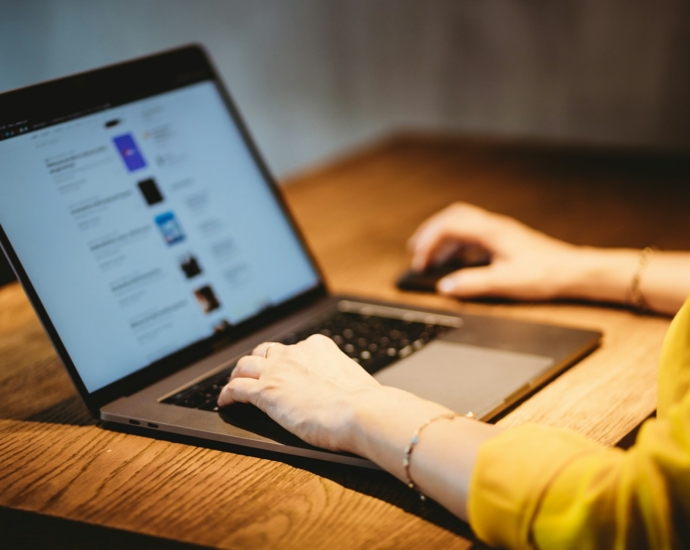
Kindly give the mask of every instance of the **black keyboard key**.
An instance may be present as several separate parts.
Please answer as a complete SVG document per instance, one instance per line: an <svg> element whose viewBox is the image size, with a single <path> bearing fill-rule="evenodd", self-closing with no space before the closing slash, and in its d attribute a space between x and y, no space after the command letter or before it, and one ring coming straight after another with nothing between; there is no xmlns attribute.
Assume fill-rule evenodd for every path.
<svg viewBox="0 0 690 550"><path fill-rule="evenodd" d="M202 405L198 407L201 410L216 412L220 409L219 408L217 404L217 398L215 398L207 401Z"/></svg>
<svg viewBox="0 0 690 550"><path fill-rule="evenodd" d="M180 392L162 401L163 403L170 404L176 404L176 403L184 398L186 394L186 390L182 392Z"/></svg>
<svg viewBox="0 0 690 550"><path fill-rule="evenodd" d="M176 405L189 408L196 408L205 403L207 399L205 395L201 393L193 393L174 403Z"/></svg>

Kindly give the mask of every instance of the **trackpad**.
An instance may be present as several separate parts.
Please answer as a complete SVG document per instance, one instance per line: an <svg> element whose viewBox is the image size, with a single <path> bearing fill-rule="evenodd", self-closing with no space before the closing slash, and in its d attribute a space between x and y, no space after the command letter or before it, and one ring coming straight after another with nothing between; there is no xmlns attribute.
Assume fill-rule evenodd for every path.
<svg viewBox="0 0 690 550"><path fill-rule="evenodd" d="M421 350L375 374L375 378L382 384L401 388L426 399L440 403L453 410L463 414L471 411L479 418L497 407L508 397L550 367L554 363L553 358L439 340L432 342Z"/></svg>

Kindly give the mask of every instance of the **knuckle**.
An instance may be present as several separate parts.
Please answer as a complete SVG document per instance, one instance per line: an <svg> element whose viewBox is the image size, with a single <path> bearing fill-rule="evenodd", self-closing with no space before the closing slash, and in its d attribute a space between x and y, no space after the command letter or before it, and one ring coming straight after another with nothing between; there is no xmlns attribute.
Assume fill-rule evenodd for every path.
<svg viewBox="0 0 690 550"><path fill-rule="evenodd" d="M244 356L238 360L232 372L232 374L236 376L238 374L242 373L248 364L249 360L250 362L249 356Z"/></svg>
<svg viewBox="0 0 690 550"><path fill-rule="evenodd" d="M454 213L461 214L465 212L469 209L469 204L463 201L455 201L449 208L450 211Z"/></svg>
<svg viewBox="0 0 690 550"><path fill-rule="evenodd" d="M300 346L305 341L301 341L296 344L285 346L282 351L282 355L287 358L292 357L296 353Z"/></svg>
<svg viewBox="0 0 690 550"><path fill-rule="evenodd" d="M442 232L446 224L446 218L437 218L430 221L424 231L422 236L423 238L420 244L423 247L428 247L433 239L435 238L438 233Z"/></svg>
<svg viewBox="0 0 690 550"><path fill-rule="evenodd" d="M327 337L321 334L313 334L306 339L307 342L317 343L318 342L322 342L328 339L327 338Z"/></svg>
<svg viewBox="0 0 690 550"><path fill-rule="evenodd" d="M233 378L235 379L231 379L223 389L221 393L224 393L234 400L235 400L238 394L238 387L239 383L237 382L238 378Z"/></svg>

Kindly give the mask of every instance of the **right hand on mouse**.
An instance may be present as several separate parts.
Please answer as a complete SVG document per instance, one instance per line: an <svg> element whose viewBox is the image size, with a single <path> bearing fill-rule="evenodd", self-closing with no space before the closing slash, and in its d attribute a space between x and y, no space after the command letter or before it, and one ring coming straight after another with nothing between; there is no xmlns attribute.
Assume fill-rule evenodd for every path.
<svg viewBox="0 0 690 550"><path fill-rule="evenodd" d="M492 260L490 265L459 270L438 281L437 289L440 293L460 298L495 297L529 300L547 300L567 295L567 289L572 285L579 263L579 247L557 240L533 229L510 217L489 212L481 208L465 203L454 203L424 221L407 243L413 253L412 268L422 270L447 255L449 248L481 247L491 254Z"/></svg>

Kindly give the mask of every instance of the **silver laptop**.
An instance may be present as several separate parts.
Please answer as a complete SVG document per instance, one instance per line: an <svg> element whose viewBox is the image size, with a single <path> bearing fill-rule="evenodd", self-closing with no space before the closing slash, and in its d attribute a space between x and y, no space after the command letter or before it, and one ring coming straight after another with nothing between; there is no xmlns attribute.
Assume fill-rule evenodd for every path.
<svg viewBox="0 0 690 550"><path fill-rule="evenodd" d="M161 432L190 436L200 443L212 441L363 466L374 466L362 458L313 448L284 430L253 406L237 404L219 411L215 400L237 360L262 341L294 342L317 332L331 336L341 349L384 384L399 387L481 419L490 419L594 349L601 339L598 332L439 311L330 295L232 101L200 46L192 46L0 95L0 243L90 413L107 423L125 424L153 435Z"/></svg>

